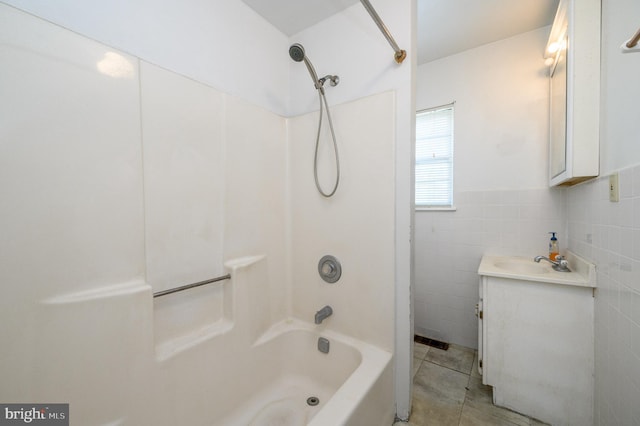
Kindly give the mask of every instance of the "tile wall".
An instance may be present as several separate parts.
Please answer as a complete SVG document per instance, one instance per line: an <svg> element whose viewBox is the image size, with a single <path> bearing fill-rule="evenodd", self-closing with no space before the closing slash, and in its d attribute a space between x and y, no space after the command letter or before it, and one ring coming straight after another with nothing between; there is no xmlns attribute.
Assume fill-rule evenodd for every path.
<svg viewBox="0 0 640 426"><path fill-rule="evenodd" d="M475 315L475 305L478 300L478 282L477 269L483 254L498 254L524 256L546 254L548 249L549 231L557 231L561 250L566 249L566 189L472 191L457 193L455 199L456 211L416 211L415 228L416 241L415 276L415 333L477 349L477 319Z"/></svg>
<svg viewBox="0 0 640 426"><path fill-rule="evenodd" d="M619 171L620 202L609 202L609 175L568 189L568 208L569 246L571 250L595 263L597 267L597 286L595 312L595 425L640 425L640 325L640 165Z"/></svg>

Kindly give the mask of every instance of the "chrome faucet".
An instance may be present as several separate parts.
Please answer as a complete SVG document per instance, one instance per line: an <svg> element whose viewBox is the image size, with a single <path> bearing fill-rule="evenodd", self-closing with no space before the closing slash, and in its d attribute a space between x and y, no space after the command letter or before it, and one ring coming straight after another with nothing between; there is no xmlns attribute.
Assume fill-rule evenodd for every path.
<svg viewBox="0 0 640 426"><path fill-rule="evenodd" d="M331 307L327 305L328 306L325 306L320 310L316 312L315 317L315 324L320 324L328 317L332 315L333 311Z"/></svg>
<svg viewBox="0 0 640 426"><path fill-rule="evenodd" d="M542 260L545 260L551 263L553 269L559 272L571 272L571 270L569 269L567 260L563 256L557 255L555 261L543 256L535 256L534 261L538 263Z"/></svg>

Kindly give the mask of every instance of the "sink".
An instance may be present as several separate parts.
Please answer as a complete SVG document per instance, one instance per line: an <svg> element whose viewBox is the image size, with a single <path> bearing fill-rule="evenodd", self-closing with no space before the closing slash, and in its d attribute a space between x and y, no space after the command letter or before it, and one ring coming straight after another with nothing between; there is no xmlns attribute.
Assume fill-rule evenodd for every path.
<svg viewBox="0 0 640 426"><path fill-rule="evenodd" d="M595 266L578 256L568 251L567 252L567 259L571 267L571 272L559 272L553 270L550 263L546 262L536 263L533 257L494 255L484 255L481 260L478 270L479 275L485 277L490 277L507 278L513 280L519 280L564 285L595 287Z"/></svg>
<svg viewBox="0 0 640 426"><path fill-rule="evenodd" d="M504 270L508 272L520 274L544 274L549 273L549 268L534 262L533 260L506 259L504 260L499 260L494 263L494 266L500 269Z"/></svg>

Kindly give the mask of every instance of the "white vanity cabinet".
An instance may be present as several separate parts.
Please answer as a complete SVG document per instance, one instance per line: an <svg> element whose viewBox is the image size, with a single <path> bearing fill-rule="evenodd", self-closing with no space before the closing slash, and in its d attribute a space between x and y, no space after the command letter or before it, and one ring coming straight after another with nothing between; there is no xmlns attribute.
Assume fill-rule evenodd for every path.
<svg viewBox="0 0 640 426"><path fill-rule="evenodd" d="M565 185L572 185L597 176L599 172L599 119L600 65L600 20L601 0L560 0L544 56L552 63L549 70L550 94L549 167L550 186Z"/></svg>
<svg viewBox="0 0 640 426"><path fill-rule="evenodd" d="M594 322L594 301L593 297L595 270L591 276L588 266L585 273L578 272L564 273L553 271L550 266L534 263L532 259L484 256L480 268L479 357L482 361L482 383L493 386L493 403L554 425L593 425Z"/></svg>

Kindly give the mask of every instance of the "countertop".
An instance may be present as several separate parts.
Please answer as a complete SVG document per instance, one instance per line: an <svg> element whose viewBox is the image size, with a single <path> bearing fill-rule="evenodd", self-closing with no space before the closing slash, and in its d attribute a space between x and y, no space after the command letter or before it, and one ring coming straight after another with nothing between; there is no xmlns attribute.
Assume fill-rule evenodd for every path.
<svg viewBox="0 0 640 426"><path fill-rule="evenodd" d="M533 257L506 256L484 255L478 269L478 274L482 276L489 276L555 284L595 288L596 282L595 265L570 252L566 252L566 258L572 272L559 272L554 270L549 262L542 260L538 263L534 262Z"/></svg>

